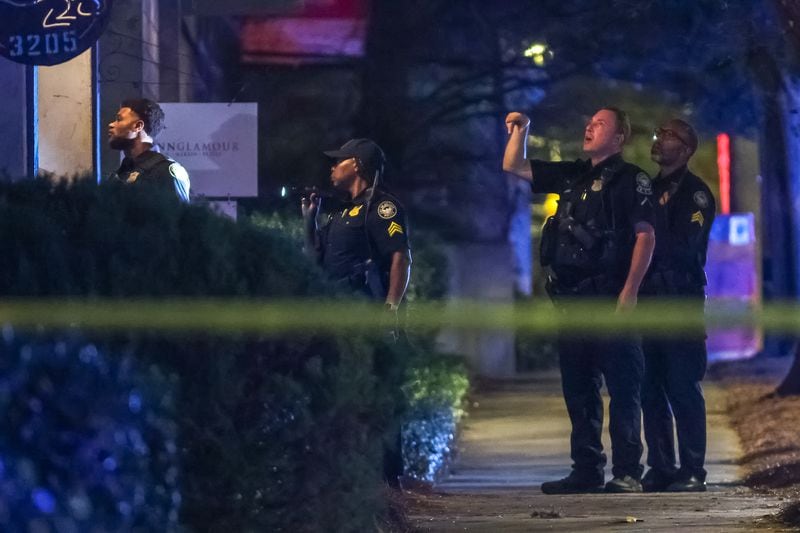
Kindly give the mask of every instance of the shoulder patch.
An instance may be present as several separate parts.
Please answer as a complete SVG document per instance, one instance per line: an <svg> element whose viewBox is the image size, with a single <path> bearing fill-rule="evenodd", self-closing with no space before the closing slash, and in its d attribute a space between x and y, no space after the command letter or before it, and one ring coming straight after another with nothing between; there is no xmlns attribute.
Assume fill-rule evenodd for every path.
<svg viewBox="0 0 800 533"><path fill-rule="evenodd" d="M169 166L169 171L172 176L177 179L183 182L189 182L189 177L188 173L183 166L176 162L172 162Z"/></svg>
<svg viewBox="0 0 800 533"><path fill-rule="evenodd" d="M635 177L636 185L636 191L641 194L648 196L652 195L652 184L650 179L647 174L643 172L639 172Z"/></svg>
<svg viewBox="0 0 800 533"><path fill-rule="evenodd" d="M396 205L392 202L387 200L380 203L377 209L379 216L384 219L390 219L394 217L397 213L397 209Z"/></svg>
<svg viewBox="0 0 800 533"><path fill-rule="evenodd" d="M709 202L708 197L703 190L694 193L693 198L696 205L702 209L708 208Z"/></svg>

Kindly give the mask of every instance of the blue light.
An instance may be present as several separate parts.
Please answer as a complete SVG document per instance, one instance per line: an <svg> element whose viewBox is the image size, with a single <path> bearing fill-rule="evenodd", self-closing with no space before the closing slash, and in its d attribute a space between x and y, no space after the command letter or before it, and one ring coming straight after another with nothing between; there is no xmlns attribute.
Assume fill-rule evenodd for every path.
<svg viewBox="0 0 800 533"><path fill-rule="evenodd" d="M82 348L79 353L79 358L83 363L88 364L92 362L97 359L98 355L98 351L96 347L92 344L88 344Z"/></svg>
<svg viewBox="0 0 800 533"><path fill-rule="evenodd" d="M31 498L37 509L46 514L51 514L55 512L56 506L56 502L54 497L48 490L41 488L35 488L32 493Z"/></svg>
<svg viewBox="0 0 800 533"><path fill-rule="evenodd" d="M14 330L11 324L5 323L2 328L2 338L6 344L11 344L14 339Z"/></svg>
<svg viewBox="0 0 800 533"><path fill-rule="evenodd" d="M736 246L750 244L751 240L750 231L751 222L749 214L745 215L730 215L729 224L729 233L728 240L731 245Z"/></svg>
<svg viewBox="0 0 800 533"><path fill-rule="evenodd" d="M120 502L117 507L118 507L119 512L124 516L130 516L132 512L132 506L127 502Z"/></svg>
<svg viewBox="0 0 800 533"><path fill-rule="evenodd" d="M134 391L129 394L128 404L129 410L133 413L140 413L142 406L142 400L140 395L135 391Z"/></svg>
<svg viewBox="0 0 800 533"><path fill-rule="evenodd" d="M117 462L111 457L107 457L103 462L103 468L108 471L112 471L116 470L117 466Z"/></svg>

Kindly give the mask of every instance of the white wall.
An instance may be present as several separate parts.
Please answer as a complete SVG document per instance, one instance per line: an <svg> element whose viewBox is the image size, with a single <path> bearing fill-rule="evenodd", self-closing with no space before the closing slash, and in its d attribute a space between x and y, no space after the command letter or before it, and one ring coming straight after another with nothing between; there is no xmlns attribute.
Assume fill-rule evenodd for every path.
<svg viewBox="0 0 800 533"><path fill-rule="evenodd" d="M49 172L61 176L72 176L92 172L93 137L92 132L92 103L93 93L91 83L91 48L79 56L59 65L38 68L38 102L39 166L40 172Z"/></svg>

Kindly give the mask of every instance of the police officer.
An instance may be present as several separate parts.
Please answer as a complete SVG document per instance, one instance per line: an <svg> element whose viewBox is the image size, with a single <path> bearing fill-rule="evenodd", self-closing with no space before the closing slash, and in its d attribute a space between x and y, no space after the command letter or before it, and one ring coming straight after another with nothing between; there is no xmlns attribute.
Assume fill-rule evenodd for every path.
<svg viewBox="0 0 800 533"><path fill-rule="evenodd" d="M541 261L549 270L549 291L556 302L583 297L605 297L617 300L608 311L627 312L635 307L640 284L648 268L654 246L652 191L650 179L641 169L624 161L621 155L623 146L630 135L630 125L626 114L618 108L609 107L598 110L585 127L582 150L590 159L571 162L526 161L525 151L530 119L521 113L510 113L505 120L510 135L503 160L503 169L532 182L533 193L559 193L560 199L556 215L548 221L543 232ZM635 335L627 335L603 340L581 333L580 324L574 324L574 330L560 335L558 344L563 393L572 425L571 440L572 471L566 478L541 484L545 494L596 492L604 489L609 492L641 492L642 464L640 389L643 372L643 357L639 340ZM611 398L609 430L612 444L613 479L604 485L604 468L606 460L601 441L603 410L600 389L603 376Z"/></svg>
<svg viewBox="0 0 800 533"><path fill-rule="evenodd" d="M388 322L396 335L397 311L406 290L410 275L411 257L408 238L408 226L404 210L398 199L379 187L386 158L382 149L371 140L362 138L349 140L340 149L323 152L335 160L330 176L333 188L348 198L344 206L330 215L325 224L319 224L321 199L317 193L301 199L301 210L305 221L306 235L306 248L332 278L341 284L374 300L383 302ZM391 442L384 445L384 477L390 486L397 487L403 471L400 428L396 429ZM378 370L379 375L391 373L391 369Z"/></svg>
<svg viewBox="0 0 800 533"><path fill-rule="evenodd" d="M190 183L189 176L183 165L153 150L154 139L163 128L164 112L156 102L146 99L128 99L123 102L114 119L108 126L109 146L113 149L123 151L125 156L118 170L112 175L112 179L118 180L131 186L149 185L173 191L182 202L189 202Z"/></svg>
<svg viewBox="0 0 800 533"><path fill-rule="evenodd" d="M306 224L306 241L307 247L329 275L335 280L374 299L383 301L388 312L396 313L407 288L410 275L411 257L408 238L408 227L404 209L398 200L380 187L385 159L382 149L370 139L351 139L339 149L323 152L336 161L331 170L331 185L349 199L343 207L329 216L322 228L318 222L321 200L317 193L301 200L301 208Z"/></svg>
<svg viewBox="0 0 800 533"><path fill-rule="evenodd" d="M643 480L644 491L698 492L705 490L706 415L704 398L700 382L705 374L707 358L705 332L674 338L644 337L643 344L646 365L642 394L645 436L648 446L648 464L650 468ZM687 163L697 149L698 139L694 129L683 120L673 119L656 129L650 157L659 165L659 172L654 181L654 198L656 202L656 245L653 261L642 287L643 298L657 297L681 299L692 304L696 318L702 323L706 281L704 267L710 230L715 214L715 200L706 184L688 169ZM676 469L673 417L677 430L680 469Z"/></svg>

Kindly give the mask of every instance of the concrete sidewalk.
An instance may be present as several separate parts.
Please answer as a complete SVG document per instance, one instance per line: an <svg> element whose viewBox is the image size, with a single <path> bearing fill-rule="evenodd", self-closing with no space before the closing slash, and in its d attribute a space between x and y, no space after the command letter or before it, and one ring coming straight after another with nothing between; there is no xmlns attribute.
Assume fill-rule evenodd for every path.
<svg viewBox="0 0 800 533"><path fill-rule="evenodd" d="M561 478L570 471L569 444L569 424L557 373L547 373L516 381L499 383L474 397L459 443L460 454L453 466L451 475L437 486L433 494L411 496L411 522L422 531L671 531L682 528L706 532L750 531L765 528L781 531L768 517L777 511L781 502L751 492L737 483L741 476L736 460L741 454L737 437L729 425L724 410L724 393L712 382L705 382L708 415L709 447L707 461L709 491L701 494L663 494L546 496L539 491L541 482ZM605 428L604 445L609 456L610 446Z"/></svg>

